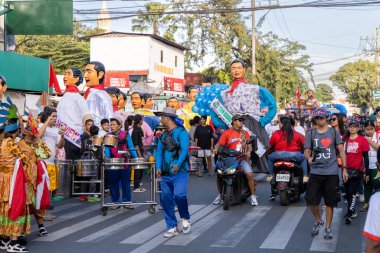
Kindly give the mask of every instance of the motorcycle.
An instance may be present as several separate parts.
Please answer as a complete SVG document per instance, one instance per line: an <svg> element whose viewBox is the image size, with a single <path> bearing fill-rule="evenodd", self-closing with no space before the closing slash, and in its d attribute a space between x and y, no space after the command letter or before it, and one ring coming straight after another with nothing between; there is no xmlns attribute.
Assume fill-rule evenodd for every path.
<svg viewBox="0 0 380 253"><path fill-rule="evenodd" d="M280 195L280 203L283 207L289 205L291 200L296 201L300 199L300 195L306 190L306 184L303 183L303 174L301 165L295 161L291 159L280 159L274 162L274 176L271 181L272 195Z"/></svg>
<svg viewBox="0 0 380 253"><path fill-rule="evenodd" d="M249 187L247 178L244 172L240 167L240 162L244 159L246 155L238 151L234 150L223 150L217 153L220 155L216 164L216 170L218 178L221 191L221 196L223 200L223 209L228 211L230 204L237 204L241 202L245 202L247 198L251 196L251 192ZM256 139L252 138L246 144L250 144Z"/></svg>

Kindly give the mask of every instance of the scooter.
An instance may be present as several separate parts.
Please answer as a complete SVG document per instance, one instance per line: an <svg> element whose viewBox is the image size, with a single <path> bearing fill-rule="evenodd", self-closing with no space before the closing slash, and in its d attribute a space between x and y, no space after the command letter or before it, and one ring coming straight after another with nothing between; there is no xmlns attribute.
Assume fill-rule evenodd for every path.
<svg viewBox="0 0 380 253"><path fill-rule="evenodd" d="M274 176L271 181L272 195L280 195L280 203L283 207L289 205L291 200L296 201L300 199L300 195L306 190L306 184L303 183L303 174L301 165L291 159L287 160L286 159L283 159L275 161L274 166Z"/></svg>

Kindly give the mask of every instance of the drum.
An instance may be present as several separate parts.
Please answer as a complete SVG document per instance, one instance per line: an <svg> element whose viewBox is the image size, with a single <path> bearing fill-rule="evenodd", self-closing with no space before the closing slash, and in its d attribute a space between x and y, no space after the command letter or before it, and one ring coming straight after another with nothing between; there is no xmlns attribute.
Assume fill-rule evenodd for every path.
<svg viewBox="0 0 380 253"><path fill-rule="evenodd" d="M70 197L71 183L71 169L72 165L73 165L71 160L56 160L55 162L57 170L57 188L56 193L57 197L69 198Z"/></svg>
<svg viewBox="0 0 380 253"><path fill-rule="evenodd" d="M95 136L93 139L93 145L97 147L101 147L103 142L103 139L99 137Z"/></svg>
<svg viewBox="0 0 380 253"><path fill-rule="evenodd" d="M98 176L99 168L99 164L98 160L90 159L82 159L76 161L76 176L83 177L96 177Z"/></svg>
<svg viewBox="0 0 380 253"><path fill-rule="evenodd" d="M112 135L105 135L103 140L103 144L106 146L115 148L116 147L117 147L119 139L118 136Z"/></svg>
<svg viewBox="0 0 380 253"><path fill-rule="evenodd" d="M133 158L128 161L131 163L141 163L148 162L147 158ZM147 164L138 164L136 165L132 165L133 169L147 169L151 166Z"/></svg>
<svg viewBox="0 0 380 253"><path fill-rule="evenodd" d="M104 163L109 164L115 163L116 164L121 163L125 163L124 159L122 158L109 158L111 159L106 159L105 158ZM105 169L110 170L120 170L125 169L125 165L105 165Z"/></svg>

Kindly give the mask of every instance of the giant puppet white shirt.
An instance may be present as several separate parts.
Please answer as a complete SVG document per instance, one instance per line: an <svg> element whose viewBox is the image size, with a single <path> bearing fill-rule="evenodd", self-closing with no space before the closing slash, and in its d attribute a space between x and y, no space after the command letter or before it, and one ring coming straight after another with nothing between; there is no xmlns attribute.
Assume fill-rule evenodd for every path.
<svg viewBox="0 0 380 253"><path fill-rule="evenodd" d="M66 92L63 96L58 104L57 109L57 127L60 128L62 127L65 128L65 139L76 145L80 148L80 135L84 133L83 121L83 117L87 114L91 114L89 110L88 105L85 99L78 93Z"/></svg>
<svg viewBox="0 0 380 253"><path fill-rule="evenodd" d="M110 97L106 91L96 89L92 88L89 93L86 100L88 105L88 107L94 120L95 125L99 126L97 127L101 127L100 123L102 119L108 119L112 118L113 114L113 110L112 101Z"/></svg>

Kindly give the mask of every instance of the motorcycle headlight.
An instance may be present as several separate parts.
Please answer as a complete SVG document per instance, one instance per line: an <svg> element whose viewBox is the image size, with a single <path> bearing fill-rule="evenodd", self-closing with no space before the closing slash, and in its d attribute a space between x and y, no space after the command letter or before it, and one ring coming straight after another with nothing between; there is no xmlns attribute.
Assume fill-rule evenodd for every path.
<svg viewBox="0 0 380 253"><path fill-rule="evenodd" d="M219 169L217 170L218 174L222 174L222 170Z"/></svg>
<svg viewBox="0 0 380 253"><path fill-rule="evenodd" d="M236 168L228 170L227 174L234 174L236 172Z"/></svg>

